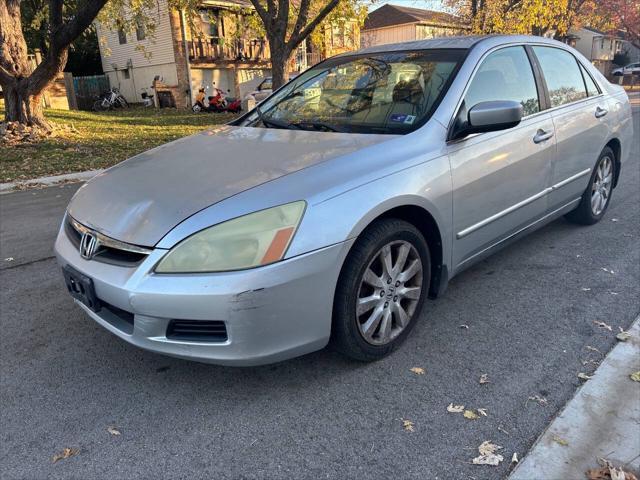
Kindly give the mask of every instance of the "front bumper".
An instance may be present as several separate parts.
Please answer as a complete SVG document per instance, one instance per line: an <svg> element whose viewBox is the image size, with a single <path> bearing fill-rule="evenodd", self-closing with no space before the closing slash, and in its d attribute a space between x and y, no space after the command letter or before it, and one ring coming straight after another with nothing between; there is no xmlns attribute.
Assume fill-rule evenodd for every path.
<svg viewBox="0 0 640 480"><path fill-rule="evenodd" d="M144 349L181 358L225 365L256 365L270 363L294 357L323 348L329 341L334 292L340 269L352 242L348 241L263 267L243 271L208 274L155 274L150 271L166 251L156 249L136 268L118 266L82 258L62 227L55 242L55 253L61 266L69 265L93 280L97 297L103 301L133 315L133 326L127 325L104 308L97 313L78 302L90 317L111 332L130 343ZM172 320L211 320L224 321L227 329L227 340L223 342L186 341L167 338L167 325Z"/></svg>

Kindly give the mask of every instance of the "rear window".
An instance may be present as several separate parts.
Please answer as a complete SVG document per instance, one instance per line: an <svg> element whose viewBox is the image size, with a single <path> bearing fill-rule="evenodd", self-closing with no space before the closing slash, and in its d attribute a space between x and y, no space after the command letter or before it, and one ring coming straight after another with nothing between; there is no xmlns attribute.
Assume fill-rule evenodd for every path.
<svg viewBox="0 0 640 480"><path fill-rule="evenodd" d="M584 80L578 63L575 57L570 53L564 50L558 48L534 46L533 50L540 64L548 89L551 102L551 107L555 107L574 102L583 99L587 97L587 93Z"/></svg>

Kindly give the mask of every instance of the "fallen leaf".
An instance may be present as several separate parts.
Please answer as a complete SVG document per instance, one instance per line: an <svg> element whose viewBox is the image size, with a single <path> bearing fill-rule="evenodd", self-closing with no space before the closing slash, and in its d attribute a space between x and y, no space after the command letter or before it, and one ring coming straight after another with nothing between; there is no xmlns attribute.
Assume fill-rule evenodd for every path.
<svg viewBox="0 0 640 480"><path fill-rule="evenodd" d="M4 259L4 261L9 262L13 261L15 259L12 257L8 257Z"/></svg>
<svg viewBox="0 0 640 480"><path fill-rule="evenodd" d="M538 403L540 405L546 406L548 404L548 400L544 397L543 397L536 395L534 396L530 396L527 401L534 401Z"/></svg>
<svg viewBox="0 0 640 480"><path fill-rule="evenodd" d="M450 403L447 407L447 411L450 413L460 413L464 411L464 405L453 405L453 403Z"/></svg>
<svg viewBox="0 0 640 480"><path fill-rule="evenodd" d="M611 480L625 480L626 478L625 472L620 468L620 469L614 467L610 467L609 469L610 477L611 475Z"/></svg>
<svg viewBox="0 0 640 480"><path fill-rule="evenodd" d="M612 331L612 327L607 324L604 322L598 321L594 321L593 323L598 326L607 330Z"/></svg>
<svg viewBox="0 0 640 480"><path fill-rule="evenodd" d="M617 334L616 337L619 341L627 341L631 336L632 335L628 332L624 331Z"/></svg>
<svg viewBox="0 0 640 480"><path fill-rule="evenodd" d="M637 371L631 374L630 375L631 380L638 382L640 382L640 371Z"/></svg>
<svg viewBox="0 0 640 480"><path fill-rule="evenodd" d="M475 420L479 418L479 417L476 413L471 410L464 410L463 416L466 418L471 420Z"/></svg>
<svg viewBox="0 0 640 480"><path fill-rule="evenodd" d="M487 417L488 415L485 408L478 408L477 411L480 415Z"/></svg>
<svg viewBox="0 0 640 480"><path fill-rule="evenodd" d="M610 291L609 293L612 295L618 295L618 293L616 292Z"/></svg>
<svg viewBox="0 0 640 480"><path fill-rule="evenodd" d="M511 463L518 463L519 461L518 457L517 452L514 452L512 456Z"/></svg>
<svg viewBox="0 0 640 480"><path fill-rule="evenodd" d="M577 377L583 380L589 380L594 377L592 376L590 376L582 372L581 372L577 374Z"/></svg>
<svg viewBox="0 0 640 480"><path fill-rule="evenodd" d="M121 435L121 433L117 428L113 426L109 426L107 429L108 432L112 435L117 436Z"/></svg>
<svg viewBox="0 0 640 480"><path fill-rule="evenodd" d="M616 218L612 218L611 221L614 222L618 222L618 219Z"/></svg>
<svg viewBox="0 0 640 480"><path fill-rule="evenodd" d="M404 430L410 432L414 432L414 424L412 421L403 419L402 420Z"/></svg>
<svg viewBox="0 0 640 480"><path fill-rule="evenodd" d="M63 451L53 456L52 459L53 463L55 463L60 460L69 458L70 457L77 455L79 453L79 449L73 448L64 448Z"/></svg>
<svg viewBox="0 0 640 480"><path fill-rule="evenodd" d="M568 442L565 440L561 438L556 435L555 434L552 438L553 441L563 446L568 446Z"/></svg>
<svg viewBox="0 0 640 480"><path fill-rule="evenodd" d="M469 329L469 326L465 324L463 324L458 327L460 328Z"/></svg>
<svg viewBox="0 0 640 480"><path fill-rule="evenodd" d="M480 377L479 382L480 384L484 384L489 383L488 376L488 374L482 374Z"/></svg>
<svg viewBox="0 0 640 480"><path fill-rule="evenodd" d="M590 291L591 289L592 288L582 287L581 290L587 292L585 291Z"/></svg>
<svg viewBox="0 0 640 480"><path fill-rule="evenodd" d="M589 345L588 344L585 348L588 350L596 352L601 354L601 352L596 348Z"/></svg>
<svg viewBox="0 0 640 480"><path fill-rule="evenodd" d="M498 466L500 462L504 459L502 455L497 454L496 451L503 447L493 444L489 441L484 441L478 448L480 455L472 460L472 463L478 465L483 465Z"/></svg>
<svg viewBox="0 0 640 480"><path fill-rule="evenodd" d="M616 273L612 270L610 270L604 267L601 268L601 269L606 272L611 274L613 275Z"/></svg>
<svg viewBox="0 0 640 480"><path fill-rule="evenodd" d="M414 367L409 370L417 375L423 375L425 374L425 370L422 368L418 367Z"/></svg>

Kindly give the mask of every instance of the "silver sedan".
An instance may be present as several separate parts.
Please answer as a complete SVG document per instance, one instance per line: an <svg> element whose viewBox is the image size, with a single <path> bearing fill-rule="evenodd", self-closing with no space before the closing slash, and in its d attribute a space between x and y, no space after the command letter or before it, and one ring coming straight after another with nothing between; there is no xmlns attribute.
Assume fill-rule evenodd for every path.
<svg viewBox="0 0 640 480"><path fill-rule="evenodd" d="M353 359L372 361L383 357L400 345L418 321L428 321L427 300L442 294L451 278L514 239L560 216L584 226L598 222L605 214L633 140L631 109L625 90L608 82L579 52L550 39L519 36L449 38L381 46L333 57L305 71L237 121L144 152L102 173L80 189L70 203L54 246L70 293L90 317L117 336L144 349L193 360L232 365L255 365L282 360L323 348L328 342Z"/></svg>

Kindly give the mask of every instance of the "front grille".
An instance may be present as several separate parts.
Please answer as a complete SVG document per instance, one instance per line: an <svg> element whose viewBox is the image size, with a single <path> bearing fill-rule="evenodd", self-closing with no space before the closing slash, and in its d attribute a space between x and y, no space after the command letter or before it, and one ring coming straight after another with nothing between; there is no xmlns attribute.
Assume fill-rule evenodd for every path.
<svg viewBox="0 0 640 480"><path fill-rule="evenodd" d="M223 342L227 341L227 332L225 322L221 321L175 320L171 320L168 325L166 335L167 339L172 339L185 341L204 342Z"/></svg>
<svg viewBox="0 0 640 480"><path fill-rule="evenodd" d="M147 254L135 252L117 248L107 245L101 245L97 254L91 259L101 262L120 266L131 267L136 266L146 258ZM67 215L67 219L65 223L64 228L68 238L75 247L79 249L81 240L81 233L74 227L72 218Z"/></svg>

